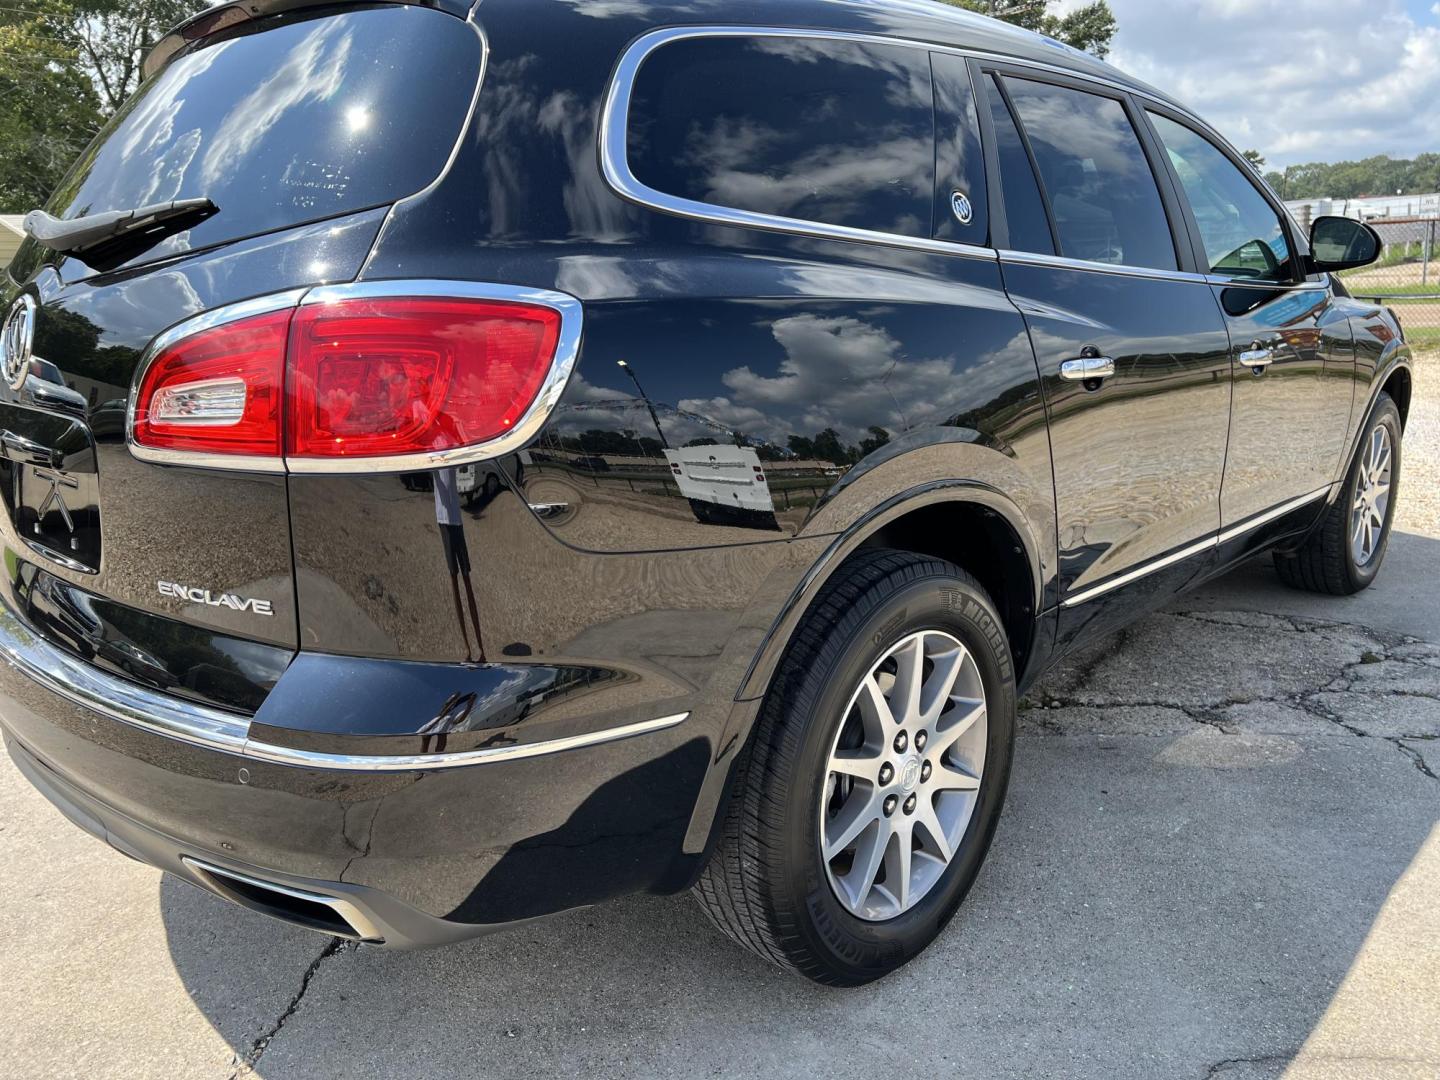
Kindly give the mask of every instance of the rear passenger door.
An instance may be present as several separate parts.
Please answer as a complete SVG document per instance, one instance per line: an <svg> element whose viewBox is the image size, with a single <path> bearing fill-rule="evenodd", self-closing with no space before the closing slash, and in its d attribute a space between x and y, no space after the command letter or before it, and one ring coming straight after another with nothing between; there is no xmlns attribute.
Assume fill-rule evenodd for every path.
<svg viewBox="0 0 1440 1080"><path fill-rule="evenodd" d="M983 111L992 169L1001 176L992 208L1006 289L1027 319L1049 411L1059 532L1062 647L1133 616L1137 603L1162 600L1210 565L1217 530L1230 408L1228 336L1205 278L1196 272L1168 176L1156 166L1157 151L1132 102L1095 84L1001 65L977 68L990 105Z"/></svg>
<svg viewBox="0 0 1440 1080"><path fill-rule="evenodd" d="M1345 311L1336 305L1327 275L1303 276L1292 236L1279 209L1264 194L1244 166L1177 115L1151 108L1147 113L1184 199L1197 251L1228 324L1234 361L1232 423L1222 497L1222 529L1244 531L1249 544L1260 544L1291 525L1288 514L1323 494L1337 474L1345 446L1355 382L1352 335Z"/></svg>

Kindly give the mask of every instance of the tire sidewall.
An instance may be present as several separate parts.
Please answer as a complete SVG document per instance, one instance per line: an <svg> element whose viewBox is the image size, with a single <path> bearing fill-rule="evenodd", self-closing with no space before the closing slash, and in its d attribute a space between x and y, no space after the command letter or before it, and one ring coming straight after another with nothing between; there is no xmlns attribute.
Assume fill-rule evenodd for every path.
<svg viewBox="0 0 1440 1080"><path fill-rule="evenodd" d="M860 616L835 628L845 638L833 661L814 664L794 700L814 700L806 715L787 716L787 722L802 725L802 743L784 801L791 827L786 830L785 879L779 883L779 907L793 909L813 948L850 972L858 983L890 971L923 949L949 921L973 883L986 854L1004 800L1013 749L1015 690L1013 663L999 618L984 594L961 578L937 575L912 582L883 597ZM912 909L886 922L867 922L852 915L835 896L820 856L820 802L830 753L850 699L865 674L895 643L910 634L927 628L955 635L973 655L986 692L988 731L985 763L977 804L955 857L938 883ZM813 696L803 690L820 686Z"/></svg>

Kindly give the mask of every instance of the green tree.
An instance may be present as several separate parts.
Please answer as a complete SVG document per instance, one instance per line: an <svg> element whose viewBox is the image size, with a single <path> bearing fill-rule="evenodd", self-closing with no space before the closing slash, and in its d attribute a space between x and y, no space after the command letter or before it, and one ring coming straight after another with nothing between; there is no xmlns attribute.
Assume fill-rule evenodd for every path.
<svg viewBox="0 0 1440 1080"><path fill-rule="evenodd" d="M1257 171L1263 171L1266 165L1266 159L1261 155L1259 151L1251 149L1243 152L1244 159Z"/></svg>
<svg viewBox="0 0 1440 1080"><path fill-rule="evenodd" d="M942 0L948 4L992 16L1047 36L1102 58L1107 55L1118 27L1115 17L1106 0L1096 0L1064 15L1050 14L1051 0Z"/></svg>
<svg viewBox="0 0 1440 1080"><path fill-rule="evenodd" d="M71 164L109 118L139 86L143 56L165 31L206 6L204 0L28 0L0 9L0 210L19 213L43 204Z"/></svg>
<svg viewBox="0 0 1440 1080"><path fill-rule="evenodd" d="M1266 174L1267 181L1286 199L1351 198L1388 195L1440 192L1440 153L1424 153L1413 159L1395 159L1383 154L1361 160L1329 163L1315 162L1292 165Z"/></svg>

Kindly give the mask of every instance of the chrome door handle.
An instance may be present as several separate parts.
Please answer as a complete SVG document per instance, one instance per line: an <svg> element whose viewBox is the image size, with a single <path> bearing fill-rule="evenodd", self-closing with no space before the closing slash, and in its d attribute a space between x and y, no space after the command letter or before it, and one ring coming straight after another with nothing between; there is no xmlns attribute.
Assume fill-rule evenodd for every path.
<svg viewBox="0 0 1440 1080"><path fill-rule="evenodd" d="M1116 371L1115 361L1108 357L1096 355L1063 361L1060 366L1060 374L1062 379L1069 381L1087 382L1091 380L1100 380L1113 376Z"/></svg>
<svg viewBox="0 0 1440 1080"><path fill-rule="evenodd" d="M1239 363L1243 366L1250 368L1254 375L1262 375L1267 368L1275 361L1275 349L1257 346L1241 352L1238 357Z"/></svg>

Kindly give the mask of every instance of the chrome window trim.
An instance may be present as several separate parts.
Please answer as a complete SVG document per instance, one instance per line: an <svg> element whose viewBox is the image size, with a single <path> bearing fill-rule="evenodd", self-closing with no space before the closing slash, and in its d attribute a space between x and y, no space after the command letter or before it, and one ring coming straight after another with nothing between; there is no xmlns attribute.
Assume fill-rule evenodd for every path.
<svg viewBox="0 0 1440 1080"><path fill-rule="evenodd" d="M247 757L277 764L318 769L364 772L388 772L431 771L485 764L493 764L551 755L571 750L596 746L676 727L689 718L690 712L685 712L597 731L532 743L490 747L444 754L398 755L351 755L302 750L251 740L246 744L245 753Z"/></svg>
<svg viewBox="0 0 1440 1080"><path fill-rule="evenodd" d="M1311 503L1328 497L1332 484L1323 488L1280 504L1228 529L1212 534L1205 539L1162 557L1156 559L1119 576L1069 595L1061 601L1061 608L1073 608L1144 577L1190 558L1218 548L1264 525Z"/></svg>
<svg viewBox="0 0 1440 1080"><path fill-rule="evenodd" d="M1167 270L1120 264L1103 263L1060 256L1004 249L998 252L1001 262L1057 269L1067 269L1149 279L1206 284L1206 275L1180 270Z"/></svg>
<svg viewBox="0 0 1440 1080"><path fill-rule="evenodd" d="M905 248L930 253L994 261L997 253L989 247L837 225L737 209L674 196L650 187L634 176L629 167L627 145L628 116L635 77L646 58L662 46L681 40L705 37L734 37L757 38L791 37L910 47L936 48L911 41L835 31L736 26L703 26L660 29L644 35L631 44L620 58L602 110L599 139L601 169L608 184L623 197L642 206L684 218L726 226L747 227L784 234Z"/></svg>
<svg viewBox="0 0 1440 1080"><path fill-rule="evenodd" d="M583 331L583 305L573 295L550 290L492 283L426 279L391 279L286 291L218 308L172 327L155 339L145 352L133 378L127 408L126 439L130 452L139 460L161 464L276 474L329 475L380 474L425 471L494 459L520 450L537 436L561 398L577 362ZM550 369L533 403L512 429L488 441L446 451L395 456L322 459L213 454L139 446L134 440L135 406L145 371L159 354L185 338L249 317L341 300L393 297L450 298L489 300L545 306L560 313L560 332Z"/></svg>
<svg viewBox="0 0 1440 1080"><path fill-rule="evenodd" d="M808 237L893 246L930 253L990 260L1001 259L1124 275L1183 281L1205 281L1205 274L1126 266L1020 252L848 227L753 212L673 196L643 184L628 168L627 123L634 80L645 59L660 47L681 40L706 37L791 37L907 47L994 63L1003 63L1083 81L1123 95L1127 94L1182 112L1211 137L1230 146L1212 127L1161 95L1102 76L1022 58L912 39L833 30L716 24L658 29L638 37L621 56L607 92L600 123L599 152L602 174L609 185L622 197L651 209L692 220Z"/></svg>

